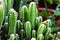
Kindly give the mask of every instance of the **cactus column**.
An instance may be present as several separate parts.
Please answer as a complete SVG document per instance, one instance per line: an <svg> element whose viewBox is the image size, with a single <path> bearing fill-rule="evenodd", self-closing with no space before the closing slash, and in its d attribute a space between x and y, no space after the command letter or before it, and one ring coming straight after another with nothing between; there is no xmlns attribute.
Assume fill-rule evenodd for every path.
<svg viewBox="0 0 60 40"><path fill-rule="evenodd" d="M17 17L18 16L16 11L12 8L13 9L10 9L8 13L9 21L9 34L15 34L16 33L16 29Z"/></svg>
<svg viewBox="0 0 60 40"><path fill-rule="evenodd" d="M3 0L0 0L0 27L1 27L3 22L5 13L4 12L4 4Z"/></svg>
<svg viewBox="0 0 60 40"><path fill-rule="evenodd" d="M30 21L32 25L32 29L36 28L34 27L35 25L34 26L35 22L36 14L37 13L36 8L36 4L33 2L31 2L29 6L29 21Z"/></svg>

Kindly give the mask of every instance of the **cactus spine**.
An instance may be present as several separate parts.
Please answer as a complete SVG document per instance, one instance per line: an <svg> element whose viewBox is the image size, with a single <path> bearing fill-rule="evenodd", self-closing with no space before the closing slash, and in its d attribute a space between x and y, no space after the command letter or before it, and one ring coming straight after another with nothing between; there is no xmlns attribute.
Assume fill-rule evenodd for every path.
<svg viewBox="0 0 60 40"><path fill-rule="evenodd" d="M21 22L25 23L28 19L28 10L27 6L23 6L21 11L22 17L22 18L23 21Z"/></svg>
<svg viewBox="0 0 60 40"><path fill-rule="evenodd" d="M12 8L13 9L10 9L8 14L9 20L9 34L15 34L16 33L16 29L17 17L18 16L16 11Z"/></svg>
<svg viewBox="0 0 60 40"><path fill-rule="evenodd" d="M36 12L37 14L36 9L36 4L33 2L31 2L29 6L29 21L30 21L32 25L32 29L36 28L34 27L35 25L33 24L35 24Z"/></svg>
<svg viewBox="0 0 60 40"><path fill-rule="evenodd" d="M0 0L0 27L1 27L3 22L5 13L4 12L4 5L3 0Z"/></svg>
<svg viewBox="0 0 60 40"><path fill-rule="evenodd" d="M25 28L27 40L30 40L31 38L31 24L28 20L25 24Z"/></svg>

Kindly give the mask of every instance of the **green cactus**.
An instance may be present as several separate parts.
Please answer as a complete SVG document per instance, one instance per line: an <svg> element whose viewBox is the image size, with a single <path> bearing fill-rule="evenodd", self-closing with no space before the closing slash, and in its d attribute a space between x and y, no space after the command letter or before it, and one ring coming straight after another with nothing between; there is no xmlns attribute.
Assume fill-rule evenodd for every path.
<svg viewBox="0 0 60 40"><path fill-rule="evenodd" d="M5 15L7 15L7 0L4 0L5 8Z"/></svg>
<svg viewBox="0 0 60 40"><path fill-rule="evenodd" d="M8 22L8 16L5 17L5 22Z"/></svg>
<svg viewBox="0 0 60 40"><path fill-rule="evenodd" d="M25 24L25 28L27 40L30 40L31 38L31 24L28 20Z"/></svg>
<svg viewBox="0 0 60 40"><path fill-rule="evenodd" d="M4 5L3 0L0 0L0 27L1 27L3 22L5 13L3 12L5 12L4 9Z"/></svg>
<svg viewBox="0 0 60 40"><path fill-rule="evenodd" d="M13 34L11 34L9 40L15 40L15 35Z"/></svg>
<svg viewBox="0 0 60 40"><path fill-rule="evenodd" d="M19 40L19 35L18 34L15 35L16 37L15 36L16 40Z"/></svg>
<svg viewBox="0 0 60 40"><path fill-rule="evenodd" d="M32 38L36 38L36 31L34 30L32 30Z"/></svg>
<svg viewBox="0 0 60 40"><path fill-rule="evenodd" d="M20 34L20 35L21 38L19 39L23 40L25 36L25 32L24 29L21 29Z"/></svg>
<svg viewBox="0 0 60 40"><path fill-rule="evenodd" d="M57 32L57 36L60 40L60 32Z"/></svg>
<svg viewBox="0 0 60 40"><path fill-rule="evenodd" d="M27 6L23 6L21 10L22 18L23 25L28 19L28 10Z"/></svg>
<svg viewBox="0 0 60 40"><path fill-rule="evenodd" d="M38 28L42 21L42 17L40 16L38 17L36 17L36 28Z"/></svg>
<svg viewBox="0 0 60 40"><path fill-rule="evenodd" d="M40 24L39 28L38 29L37 35L41 34L46 30L46 26L44 24Z"/></svg>
<svg viewBox="0 0 60 40"><path fill-rule="evenodd" d="M37 37L37 40L44 40L44 38L43 34L39 34Z"/></svg>
<svg viewBox="0 0 60 40"><path fill-rule="evenodd" d="M48 27L45 34L45 40L47 40L49 36L50 33L51 35L51 29L52 28Z"/></svg>
<svg viewBox="0 0 60 40"><path fill-rule="evenodd" d="M51 27L52 25L52 23L50 19L47 19L46 22L47 27Z"/></svg>
<svg viewBox="0 0 60 40"><path fill-rule="evenodd" d="M8 12L13 6L14 2L14 0L7 0L7 8Z"/></svg>
<svg viewBox="0 0 60 40"><path fill-rule="evenodd" d="M8 22L5 22L4 25L4 33L7 34L8 34L8 30L9 26L8 28Z"/></svg>
<svg viewBox="0 0 60 40"><path fill-rule="evenodd" d="M30 21L32 25L32 29L36 28L33 26L35 26L35 22L36 14L37 13L36 10L36 4L33 2L32 1L29 5L29 21Z"/></svg>
<svg viewBox="0 0 60 40"><path fill-rule="evenodd" d="M31 40L36 40L36 38L31 38Z"/></svg>
<svg viewBox="0 0 60 40"><path fill-rule="evenodd" d="M13 9L10 9L8 13L9 21L9 35L12 34L16 34L16 29L17 17L18 16L16 11L12 8Z"/></svg>
<svg viewBox="0 0 60 40"><path fill-rule="evenodd" d="M19 33L21 29L21 21L19 20L17 20L16 28L16 32Z"/></svg>
<svg viewBox="0 0 60 40"><path fill-rule="evenodd" d="M56 37L52 34L49 34L49 38L50 40L54 40L55 38Z"/></svg>

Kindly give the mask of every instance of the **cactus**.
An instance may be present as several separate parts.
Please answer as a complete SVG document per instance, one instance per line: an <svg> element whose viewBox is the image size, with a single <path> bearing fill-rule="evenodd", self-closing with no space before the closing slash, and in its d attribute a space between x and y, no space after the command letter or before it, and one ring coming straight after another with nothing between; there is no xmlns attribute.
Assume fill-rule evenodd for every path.
<svg viewBox="0 0 60 40"><path fill-rule="evenodd" d="M52 34L49 34L49 38L50 40L54 40L55 38L56 37Z"/></svg>
<svg viewBox="0 0 60 40"><path fill-rule="evenodd" d="M36 38L31 38L31 40L36 40Z"/></svg>
<svg viewBox="0 0 60 40"><path fill-rule="evenodd" d="M7 0L7 11L8 11L13 7L14 1L15 0Z"/></svg>
<svg viewBox="0 0 60 40"><path fill-rule="evenodd" d="M39 28L38 29L37 35L41 34L46 30L46 26L44 24L40 24Z"/></svg>
<svg viewBox="0 0 60 40"><path fill-rule="evenodd" d="M16 32L19 33L21 29L21 21L19 20L17 20L16 28Z"/></svg>
<svg viewBox="0 0 60 40"><path fill-rule="evenodd" d="M32 25L32 29L36 28L34 27L35 25L33 24L35 24L36 12L37 14L36 9L36 4L33 2L32 1L29 5L29 21L30 21Z"/></svg>
<svg viewBox="0 0 60 40"><path fill-rule="evenodd" d="M13 34L11 34L9 40L15 40L15 35Z"/></svg>
<svg viewBox="0 0 60 40"><path fill-rule="evenodd" d="M60 32L57 32L57 36L60 40Z"/></svg>
<svg viewBox="0 0 60 40"><path fill-rule="evenodd" d="M27 18L28 14L28 10L27 6L23 6L21 12L22 16L22 20L23 24L28 20L28 16Z"/></svg>
<svg viewBox="0 0 60 40"><path fill-rule="evenodd" d="M16 29L17 17L18 16L16 11L12 8L13 9L10 9L8 13L9 21L9 35L12 34L16 34Z"/></svg>
<svg viewBox="0 0 60 40"><path fill-rule="evenodd" d="M44 40L44 38L43 34L39 34L37 37L37 40Z"/></svg>
<svg viewBox="0 0 60 40"><path fill-rule="evenodd" d="M5 13L4 12L4 5L3 0L0 0L0 27L1 27L3 22Z"/></svg>
<svg viewBox="0 0 60 40"><path fill-rule="evenodd" d="M15 35L16 37L15 36L16 40L19 40L19 35L18 34Z"/></svg>
<svg viewBox="0 0 60 40"><path fill-rule="evenodd" d="M8 16L5 17L5 22L8 22Z"/></svg>
<svg viewBox="0 0 60 40"><path fill-rule="evenodd" d="M9 26L8 28L8 22L5 22L4 25L4 30L5 34L8 34L8 30Z"/></svg>
<svg viewBox="0 0 60 40"><path fill-rule="evenodd" d="M45 39L47 40L49 36L50 33L51 35L51 29L52 28L48 27L45 34Z"/></svg>
<svg viewBox="0 0 60 40"><path fill-rule="evenodd" d="M27 40L30 40L31 38L31 24L28 20L25 24L25 28Z"/></svg>
<svg viewBox="0 0 60 40"><path fill-rule="evenodd" d="M47 19L46 22L47 27L51 27L52 23L50 19Z"/></svg>
<svg viewBox="0 0 60 40"><path fill-rule="evenodd" d="M38 17L36 17L36 28L38 28L42 21L42 17L40 16Z"/></svg>
<svg viewBox="0 0 60 40"><path fill-rule="evenodd" d="M25 32L24 29L21 29L20 34L20 35L21 38L19 39L23 40L25 36Z"/></svg>
<svg viewBox="0 0 60 40"><path fill-rule="evenodd" d="M32 30L32 38L36 38L36 31L34 30Z"/></svg>

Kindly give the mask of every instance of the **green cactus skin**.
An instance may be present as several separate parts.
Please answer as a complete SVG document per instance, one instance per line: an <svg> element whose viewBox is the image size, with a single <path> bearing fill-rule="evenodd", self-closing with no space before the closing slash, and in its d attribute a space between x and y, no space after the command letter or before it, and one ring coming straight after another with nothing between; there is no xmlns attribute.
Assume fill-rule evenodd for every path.
<svg viewBox="0 0 60 40"><path fill-rule="evenodd" d="M47 27L50 27L52 24L51 20L49 19L47 19L46 22Z"/></svg>
<svg viewBox="0 0 60 40"><path fill-rule="evenodd" d="M23 24L28 20L28 10L27 6L23 6L21 12L22 16L22 20Z"/></svg>
<svg viewBox="0 0 60 40"><path fill-rule="evenodd" d="M36 38L31 38L31 40L36 40Z"/></svg>
<svg viewBox="0 0 60 40"><path fill-rule="evenodd" d="M33 0L27 0L27 2L31 2Z"/></svg>
<svg viewBox="0 0 60 40"><path fill-rule="evenodd" d="M49 4L53 4L53 0L48 0L50 1L46 0Z"/></svg>
<svg viewBox="0 0 60 40"><path fill-rule="evenodd" d="M4 0L5 8L5 17L7 14L7 0Z"/></svg>
<svg viewBox="0 0 60 40"><path fill-rule="evenodd" d="M44 40L44 38L43 34L39 34L37 38L37 40Z"/></svg>
<svg viewBox="0 0 60 40"><path fill-rule="evenodd" d="M60 32L57 32L57 36L60 40Z"/></svg>
<svg viewBox="0 0 60 40"><path fill-rule="evenodd" d="M36 31L34 30L32 30L32 38L36 38Z"/></svg>
<svg viewBox="0 0 60 40"><path fill-rule="evenodd" d="M15 40L15 35L13 34L11 34L9 40Z"/></svg>
<svg viewBox="0 0 60 40"><path fill-rule="evenodd" d="M19 40L19 36L20 35L16 34L16 40Z"/></svg>
<svg viewBox="0 0 60 40"><path fill-rule="evenodd" d="M44 24L40 24L39 28L38 29L37 35L41 34L45 31L46 27Z"/></svg>
<svg viewBox="0 0 60 40"><path fill-rule="evenodd" d="M35 24L36 12L37 14L36 9L36 4L33 2L32 1L29 5L29 21L30 21L32 25L32 29L36 28L34 27L35 25L33 24Z"/></svg>
<svg viewBox="0 0 60 40"><path fill-rule="evenodd" d="M54 40L55 38L53 34L49 34L49 38L50 40Z"/></svg>
<svg viewBox="0 0 60 40"><path fill-rule="evenodd" d="M7 8L8 12L13 6L14 2L14 0L7 0Z"/></svg>
<svg viewBox="0 0 60 40"><path fill-rule="evenodd" d="M8 30L9 26L8 28L8 22L5 22L4 25L4 33L7 34L8 34Z"/></svg>
<svg viewBox="0 0 60 40"><path fill-rule="evenodd" d="M8 16L5 17L5 22L8 22Z"/></svg>
<svg viewBox="0 0 60 40"><path fill-rule="evenodd" d="M51 35L51 29L52 28L48 27L45 34L45 40L47 40L49 36L50 33Z"/></svg>
<svg viewBox="0 0 60 40"><path fill-rule="evenodd" d="M21 29L21 21L19 20L17 20L16 29L16 33L19 33Z"/></svg>
<svg viewBox="0 0 60 40"><path fill-rule="evenodd" d="M42 17L40 16L38 17L36 17L36 22L35 20L36 24L36 28L38 28L42 21Z"/></svg>
<svg viewBox="0 0 60 40"><path fill-rule="evenodd" d="M9 21L9 35L12 34L16 34L16 29L17 17L18 16L16 11L12 8L13 9L10 9L8 13Z"/></svg>
<svg viewBox="0 0 60 40"><path fill-rule="evenodd" d="M4 14L4 9L3 0L0 0L0 27L1 27L3 22L5 13Z"/></svg>
<svg viewBox="0 0 60 40"><path fill-rule="evenodd" d="M23 40L25 36L25 33L24 29L21 29L20 34L20 39Z"/></svg>
<svg viewBox="0 0 60 40"><path fill-rule="evenodd" d="M31 38L31 24L28 20L25 24L25 28L27 40L30 40Z"/></svg>

